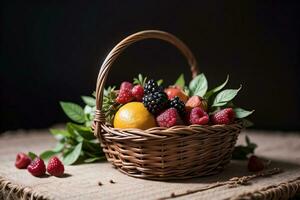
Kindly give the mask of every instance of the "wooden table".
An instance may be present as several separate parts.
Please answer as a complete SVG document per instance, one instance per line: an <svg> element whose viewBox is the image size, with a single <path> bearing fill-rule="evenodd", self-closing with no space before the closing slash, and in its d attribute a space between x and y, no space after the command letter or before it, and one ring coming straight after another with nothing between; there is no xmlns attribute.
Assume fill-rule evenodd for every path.
<svg viewBox="0 0 300 200"><path fill-rule="evenodd" d="M258 144L257 155L272 160L269 170L276 168L281 168L283 172L267 177L259 177L251 179L246 186L238 184L233 187L227 184L215 187L219 183L223 183L234 177L241 177L254 174L247 172L246 162L240 161L233 161L222 173L212 176L180 181L173 181L163 182L138 179L127 176L114 169L110 163L104 162L71 166L66 166L66 170L67 176L61 178L51 177L37 178L32 176L25 170L19 170L14 167L15 155L19 152L25 152L32 151L38 153L55 146L55 139L45 130L21 131L5 132L0 138L0 200L8 197L17 199L22 198L29 199L33 197L37 199L146 199L169 199L173 196L179 195L176 199L239 199L248 198L248 199L261 197L260 194L269 195L277 191L278 195L293 196L300 191L300 134L294 133L272 132L255 131L247 132L252 141ZM240 135L238 143L244 143L244 133ZM187 195L187 191L199 191ZM98 186L99 181L104 185ZM111 184L110 179L116 182Z"/></svg>

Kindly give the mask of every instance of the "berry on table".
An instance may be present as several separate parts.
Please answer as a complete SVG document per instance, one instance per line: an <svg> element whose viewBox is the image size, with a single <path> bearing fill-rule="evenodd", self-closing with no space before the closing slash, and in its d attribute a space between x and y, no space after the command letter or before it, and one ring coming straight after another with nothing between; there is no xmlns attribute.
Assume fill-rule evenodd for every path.
<svg viewBox="0 0 300 200"><path fill-rule="evenodd" d="M249 158L248 163L248 170L251 172L257 172L262 171L265 167L263 161L256 156L254 155L253 155Z"/></svg>
<svg viewBox="0 0 300 200"><path fill-rule="evenodd" d="M180 117L176 109L174 108L170 108L164 111L156 117L157 124L161 127L166 127L168 128L177 125L182 125L183 123L183 122Z"/></svg>
<svg viewBox="0 0 300 200"><path fill-rule="evenodd" d="M186 111L185 109L185 105L183 101L182 102L178 96L175 96L174 98L169 101L169 106L173 108L177 109L178 112L181 116L185 116Z"/></svg>
<svg viewBox="0 0 300 200"><path fill-rule="evenodd" d="M52 175L58 177L63 175L64 173L64 166L60 160L55 156L51 158L50 159L47 166L47 172Z"/></svg>
<svg viewBox="0 0 300 200"><path fill-rule="evenodd" d="M141 85L137 85L133 87L132 90L132 94L135 98L137 101L141 102L144 95L144 89Z"/></svg>
<svg viewBox="0 0 300 200"><path fill-rule="evenodd" d="M38 176L36 177L44 175L46 171L46 167L44 161L38 157L34 159L30 164L29 166L28 164L27 170L34 176Z"/></svg>
<svg viewBox="0 0 300 200"><path fill-rule="evenodd" d="M212 115L211 118L213 124L228 124L232 123L235 117L235 114L232 108L226 108L224 109L219 111Z"/></svg>
<svg viewBox="0 0 300 200"><path fill-rule="evenodd" d="M26 169L27 167L31 162L31 160L29 156L24 153L18 153L16 157L15 166L20 169Z"/></svg>
<svg viewBox="0 0 300 200"><path fill-rule="evenodd" d="M148 111L154 115L156 115L165 109L168 105L168 98L166 94L162 91L160 92L158 92L150 93L146 95L142 98L142 101L144 105L148 110Z"/></svg>
<svg viewBox="0 0 300 200"><path fill-rule="evenodd" d="M189 114L189 123L192 124L204 125L208 123L209 121L209 117L207 113L201 108L200 107L197 107L193 108Z"/></svg>

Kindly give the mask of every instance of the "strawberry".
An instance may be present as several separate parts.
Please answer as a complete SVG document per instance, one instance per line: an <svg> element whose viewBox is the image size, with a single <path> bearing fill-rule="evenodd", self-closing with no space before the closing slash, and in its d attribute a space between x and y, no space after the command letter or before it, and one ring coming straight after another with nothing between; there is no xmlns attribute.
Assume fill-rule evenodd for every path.
<svg viewBox="0 0 300 200"><path fill-rule="evenodd" d="M38 176L36 177L44 175L46 171L46 167L44 161L40 158L38 157L34 159L30 164L29 166L28 164L27 170L34 176Z"/></svg>
<svg viewBox="0 0 300 200"><path fill-rule="evenodd" d="M232 108L226 108L217 112L211 116L211 120L213 123L214 124L228 124L232 123L235 117L235 114Z"/></svg>
<svg viewBox="0 0 300 200"><path fill-rule="evenodd" d="M262 171L265 167L263 161L256 156L253 155L249 158L248 163L248 170L251 172L255 172Z"/></svg>
<svg viewBox="0 0 300 200"><path fill-rule="evenodd" d="M156 120L159 126L162 127L169 127L177 125L182 125L183 123L176 109L174 108L170 108L164 111L156 117Z"/></svg>
<svg viewBox="0 0 300 200"><path fill-rule="evenodd" d="M26 169L27 167L31 162L31 160L29 156L24 153L18 153L16 157L15 166L20 169Z"/></svg>
<svg viewBox="0 0 300 200"><path fill-rule="evenodd" d="M133 86L131 83L127 82L123 82L120 87L120 89L117 99L116 97L116 102L121 104L125 104L133 100L134 98L134 97L131 90L132 90Z"/></svg>
<svg viewBox="0 0 300 200"><path fill-rule="evenodd" d="M134 96L137 101L141 102L144 95L144 90L142 86L141 85L137 85L133 87L131 91L133 96Z"/></svg>
<svg viewBox="0 0 300 200"><path fill-rule="evenodd" d="M189 114L189 123L192 124L204 125L208 123L209 121L209 117L207 113L201 108L200 107L197 107L193 108Z"/></svg>
<svg viewBox="0 0 300 200"><path fill-rule="evenodd" d="M58 177L63 175L64 173L64 166L60 160L55 156L51 158L50 159L47 166L47 172L52 175Z"/></svg>

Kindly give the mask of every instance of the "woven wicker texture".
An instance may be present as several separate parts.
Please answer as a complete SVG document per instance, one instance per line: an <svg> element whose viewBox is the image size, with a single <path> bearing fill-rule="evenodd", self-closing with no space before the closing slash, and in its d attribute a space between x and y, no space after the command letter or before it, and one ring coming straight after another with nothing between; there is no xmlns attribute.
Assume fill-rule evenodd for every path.
<svg viewBox="0 0 300 200"><path fill-rule="evenodd" d="M146 39L159 39L170 43L179 49L186 58L190 66L193 77L197 75L198 71L196 60L191 52L185 44L173 35L162 31L150 30L139 32L129 36L116 45L107 56L100 69L97 81L96 92L96 101L95 134L99 139L108 160L122 172L128 175L135 177L161 180L174 179L181 179L194 177L214 174L220 171L227 165L230 160L232 151L239 133L242 128L242 124L238 122L228 125L201 126L197 125L183 126L176 126L169 128L157 127L146 130L130 129L122 129L114 128L110 125L105 123L105 117L103 112L101 112L102 106L103 92L108 73L113 63L120 54L130 45L138 41Z"/></svg>
<svg viewBox="0 0 300 200"><path fill-rule="evenodd" d="M112 199L117 200L122 199L135 200L148 199L152 200L163 199L215 200L230 199L260 199L264 200L275 199L286 199L295 195L299 191L300 185L300 135L284 133L280 134L272 134L264 132L252 132L248 133L252 141L258 144L258 148L256 152L258 155L271 160L271 164L268 170L262 173L269 173L277 168L284 170L271 176L260 176L256 174L247 172L246 162L231 161L221 174L210 176L191 179L167 181L156 181L133 178L123 174L113 168L111 164L107 162L70 166L66 166L65 171L68 175L63 178L49 177L37 178L32 176L25 170L19 170L14 167L14 161L17 152L25 152L32 151L38 154L47 149L55 147L55 141L52 135L47 131L30 131L25 133L25 131L10 132L5 136L0 137L0 199L56 199L72 200L77 199L95 199L108 200ZM244 141L244 135L241 134L238 144ZM110 183L110 180L114 180L115 184ZM171 198L172 194L179 197ZM99 181L104 185L98 186Z"/></svg>

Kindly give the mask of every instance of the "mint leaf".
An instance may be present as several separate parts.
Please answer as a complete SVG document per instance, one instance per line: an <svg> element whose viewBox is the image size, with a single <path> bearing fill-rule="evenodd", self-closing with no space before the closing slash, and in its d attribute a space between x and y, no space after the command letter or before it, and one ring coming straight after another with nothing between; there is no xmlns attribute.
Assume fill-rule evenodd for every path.
<svg viewBox="0 0 300 200"><path fill-rule="evenodd" d="M208 99L210 96L221 90L225 87L229 80L229 75L227 75L227 77L225 81L226 82L224 82L220 85L209 91L204 95L204 98Z"/></svg>
<svg viewBox="0 0 300 200"><path fill-rule="evenodd" d="M247 128L248 127L250 127L254 125L254 123L249 120L248 120L244 118L245 119L242 119L243 126Z"/></svg>
<svg viewBox="0 0 300 200"><path fill-rule="evenodd" d="M67 130L59 129L50 129L51 134L54 136L60 135L64 137L72 137L72 136Z"/></svg>
<svg viewBox="0 0 300 200"><path fill-rule="evenodd" d="M97 157L85 159L84 162L86 163L90 163L100 160L105 160L105 156L100 156L102 157Z"/></svg>
<svg viewBox="0 0 300 200"><path fill-rule="evenodd" d="M59 153L51 150L47 150L49 151L44 151L41 155L40 153L40 158L44 160L44 161L48 161L51 157L58 154Z"/></svg>
<svg viewBox="0 0 300 200"><path fill-rule="evenodd" d="M28 156L32 159L30 160L34 160L37 156L36 154L32 152L28 152Z"/></svg>
<svg viewBox="0 0 300 200"><path fill-rule="evenodd" d="M78 135L79 135L83 138L88 140L95 139L95 137L90 127L87 127L79 125L72 123L68 122L70 123L67 123L67 127L69 131Z"/></svg>
<svg viewBox="0 0 300 200"><path fill-rule="evenodd" d="M65 155L64 155L63 159L63 163L66 165L70 165L77 161L78 157L79 158L81 151L82 147L82 143L78 143L75 147L75 148L70 151Z"/></svg>
<svg viewBox="0 0 300 200"><path fill-rule="evenodd" d="M68 117L74 121L78 123L83 123L85 122L85 118L83 109L78 105L74 103L68 102L60 102L60 104L63 110Z"/></svg>
<svg viewBox="0 0 300 200"><path fill-rule="evenodd" d="M96 101L95 98L88 96L81 96L81 97L85 104L87 104L89 106L94 107L96 105Z"/></svg>
<svg viewBox="0 0 300 200"><path fill-rule="evenodd" d="M241 108L235 108L233 109L235 113L235 117L240 119L243 118L247 117L253 113L254 111L255 110L249 111L245 110Z"/></svg>
<svg viewBox="0 0 300 200"><path fill-rule="evenodd" d="M158 86L162 85L163 81L163 79L161 79L157 81L157 84Z"/></svg>
<svg viewBox="0 0 300 200"><path fill-rule="evenodd" d="M225 105L235 97L241 88L241 87L238 89L228 89L224 90L217 94L214 100L212 107L224 106Z"/></svg>
<svg viewBox="0 0 300 200"><path fill-rule="evenodd" d="M62 151L64 147L64 143L61 142L57 143L57 144L52 151L57 152L61 152Z"/></svg>
<svg viewBox="0 0 300 200"><path fill-rule="evenodd" d="M176 81L174 85L176 85L182 88L182 90L185 86L185 81L183 72L178 78Z"/></svg>
<svg viewBox="0 0 300 200"><path fill-rule="evenodd" d="M207 80L204 74L202 73L201 73L192 80L189 85L189 88L192 94L193 95L197 95L203 97L205 94L207 90L208 86Z"/></svg>

